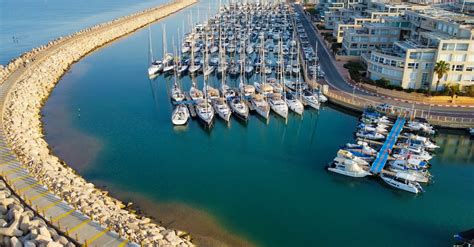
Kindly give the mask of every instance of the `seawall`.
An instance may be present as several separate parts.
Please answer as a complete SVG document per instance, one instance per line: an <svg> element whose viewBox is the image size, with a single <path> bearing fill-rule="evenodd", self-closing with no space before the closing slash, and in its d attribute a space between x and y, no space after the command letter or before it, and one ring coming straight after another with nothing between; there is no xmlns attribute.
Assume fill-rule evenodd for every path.
<svg viewBox="0 0 474 247"><path fill-rule="evenodd" d="M125 209L123 203L107 195L106 191L99 190L79 176L76 172L51 153L47 143L44 139L40 117L41 107L52 91L55 85L72 64L96 49L108 43L197 2L197 0L179 0L168 4L149 9L105 23L100 24L80 31L65 37L61 37L22 55L4 67L0 68L0 90L5 93L5 97L0 98L0 121L2 128L0 135L4 136L10 149L15 153L17 158L28 173L46 187L51 192L62 199L72 207L86 216L92 221L99 223L105 229L103 234L109 230L116 233L122 238L144 245L157 245L192 246L189 235L181 231L167 229L154 223L148 218L137 215ZM78 236L79 242L87 245L87 238L82 238ZM35 212L47 219L45 212ZM82 223L76 226L83 228L89 225ZM23 198L25 202L32 202L27 198ZM20 196L27 196L23 193L16 193ZM72 232L71 228L64 233ZM39 194L34 200L40 199Z"/></svg>

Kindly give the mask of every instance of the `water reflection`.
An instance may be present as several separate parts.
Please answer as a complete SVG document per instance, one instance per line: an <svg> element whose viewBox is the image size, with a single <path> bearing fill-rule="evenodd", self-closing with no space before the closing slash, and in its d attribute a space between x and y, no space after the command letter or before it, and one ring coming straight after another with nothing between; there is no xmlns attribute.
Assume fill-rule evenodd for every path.
<svg viewBox="0 0 474 247"><path fill-rule="evenodd" d="M441 148L436 152L437 158L447 164L452 163L474 165L474 143L472 139L462 131L443 130L434 138L436 142Z"/></svg>

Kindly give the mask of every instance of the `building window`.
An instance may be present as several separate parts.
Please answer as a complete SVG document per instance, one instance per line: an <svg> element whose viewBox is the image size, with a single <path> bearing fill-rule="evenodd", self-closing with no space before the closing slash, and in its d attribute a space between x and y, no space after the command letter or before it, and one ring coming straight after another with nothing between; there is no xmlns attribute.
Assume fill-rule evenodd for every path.
<svg viewBox="0 0 474 247"><path fill-rule="evenodd" d="M422 80L421 78L422 83L424 83L428 82L428 73L423 73L422 76Z"/></svg>
<svg viewBox="0 0 474 247"><path fill-rule="evenodd" d="M455 44L453 43L445 43L444 45L443 43L442 50L454 50L455 46Z"/></svg>
<svg viewBox="0 0 474 247"><path fill-rule="evenodd" d="M463 71L463 69L464 65L452 65L452 69L450 70L455 71Z"/></svg>
<svg viewBox="0 0 474 247"><path fill-rule="evenodd" d="M418 69L418 65L420 64L417 63L408 63L408 68L411 69Z"/></svg>
<svg viewBox="0 0 474 247"><path fill-rule="evenodd" d="M466 43L458 43L456 46L455 50L458 51L466 51L468 50L468 46L470 46Z"/></svg>

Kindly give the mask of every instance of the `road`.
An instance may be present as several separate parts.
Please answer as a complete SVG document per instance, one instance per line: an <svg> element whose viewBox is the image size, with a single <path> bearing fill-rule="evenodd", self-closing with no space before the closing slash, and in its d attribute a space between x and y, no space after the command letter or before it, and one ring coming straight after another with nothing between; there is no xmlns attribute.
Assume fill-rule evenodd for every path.
<svg viewBox="0 0 474 247"><path fill-rule="evenodd" d="M430 112L430 115L446 116L451 117L474 118L474 108L466 108L459 107L431 105L421 102L404 102L399 99L390 99L379 95L375 95L368 92L357 87L355 89L340 73L335 64L335 60L329 51L321 37L316 30L309 18L304 12L301 5L295 3L295 9L300 15L302 24L307 34L310 41L316 41L310 43L316 50L316 42L318 43L318 54L320 65L326 76L326 80L329 86L340 91L350 97L354 94L354 97L366 100L373 101L380 103L388 103L388 104L409 109L413 108L420 112Z"/></svg>

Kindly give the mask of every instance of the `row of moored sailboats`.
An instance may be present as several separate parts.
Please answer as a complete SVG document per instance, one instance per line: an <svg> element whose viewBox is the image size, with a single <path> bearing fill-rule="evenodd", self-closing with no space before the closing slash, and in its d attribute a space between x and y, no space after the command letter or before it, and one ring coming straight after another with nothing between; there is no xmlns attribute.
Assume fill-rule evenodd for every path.
<svg viewBox="0 0 474 247"><path fill-rule="evenodd" d="M297 17L290 5L283 3L235 3L221 8L217 14L204 23L193 26L192 31L184 35L181 49L175 49L174 54L167 53L166 42L163 42L163 60L152 60L148 71L150 76L162 74L175 77L171 90L171 97L176 106L172 115L172 122L176 125L185 125L191 115L190 110L195 112L197 117L207 126L211 126L216 116L229 123L232 114L243 120L248 120L250 111L253 110L264 119L269 119L270 110L286 120L290 111L302 116L306 105L317 110L321 103L328 99L318 90L311 89L302 78L301 58L317 62L316 52L301 48L298 37L303 31L295 28ZM188 92L184 92L180 78L186 75L191 76L193 82ZM239 78L238 85L227 85L227 78ZM211 76L217 76L220 85L211 85ZM199 87L196 78L202 74L203 81L202 87Z"/></svg>

